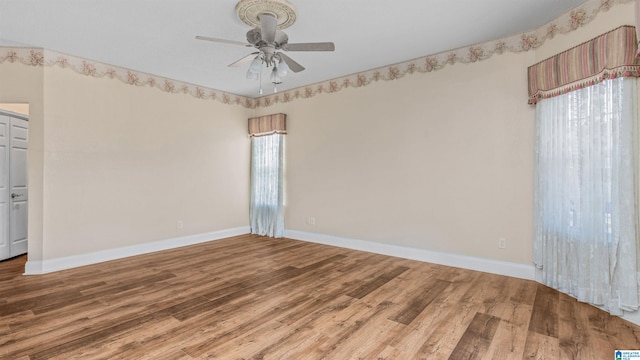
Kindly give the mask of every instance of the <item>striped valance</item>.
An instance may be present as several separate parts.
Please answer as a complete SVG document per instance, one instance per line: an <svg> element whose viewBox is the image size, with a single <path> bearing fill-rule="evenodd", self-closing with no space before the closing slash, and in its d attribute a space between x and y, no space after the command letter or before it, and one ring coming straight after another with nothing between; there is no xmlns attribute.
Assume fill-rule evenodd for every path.
<svg viewBox="0 0 640 360"><path fill-rule="evenodd" d="M262 136L276 134L286 134L286 114L279 113L277 114L269 115L258 117L250 118L248 121L248 130L250 136Z"/></svg>
<svg viewBox="0 0 640 360"><path fill-rule="evenodd" d="M528 68L529 104L535 104L539 99L553 97L577 89L592 85L605 79L620 77L640 77L640 62L636 57L637 47L635 26L622 26L536 64Z"/></svg>

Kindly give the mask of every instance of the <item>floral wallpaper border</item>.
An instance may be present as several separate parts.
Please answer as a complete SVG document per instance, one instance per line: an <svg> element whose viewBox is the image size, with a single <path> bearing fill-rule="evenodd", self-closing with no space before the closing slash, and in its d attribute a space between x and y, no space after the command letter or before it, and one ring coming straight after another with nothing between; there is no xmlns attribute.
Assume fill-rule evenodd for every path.
<svg viewBox="0 0 640 360"><path fill-rule="evenodd" d="M0 47L0 64L7 62L35 66L57 66L75 71L80 74L91 77L116 79L131 85L153 87L165 92L187 94L200 99L212 100L227 104L233 104L252 109L268 107L278 103L286 103L298 99L310 98L323 93L334 93L346 88L366 86L374 82L396 80L408 75L432 72L457 63L467 64L487 59L496 54L525 52L539 47L547 40L558 34L567 34L592 21L600 12L605 11L616 5L640 0L588 0L584 4L557 18L553 21L535 30L521 34L427 56L404 62L314 84L254 99L158 76L72 56L48 50L33 48Z"/></svg>
<svg viewBox="0 0 640 360"><path fill-rule="evenodd" d="M91 77L117 79L128 84L138 86L148 86L165 92L187 94L200 99L206 99L218 101L222 103L239 105L249 108L255 108L255 99L228 93L218 90L166 78L159 76L80 58L57 52L39 48L8 48L0 47L0 64L7 62L12 63L19 63L34 66L58 66L62 68L70 69L80 74Z"/></svg>
<svg viewBox="0 0 640 360"><path fill-rule="evenodd" d="M362 87L381 80L387 81L399 79L407 75L437 71L448 65L459 63L467 64L487 59L496 54L502 54L508 52L518 53L532 50L538 48L548 39L552 39L555 35L569 33L585 25L595 18L601 12L607 11L615 5L633 2L637 0L587 0L584 4L562 15L551 22L535 30L521 34L443 52L392 65L371 70L323 82L262 97L256 99L256 108L270 106L277 103L285 103L302 98L309 98L322 93L334 93L349 87Z"/></svg>

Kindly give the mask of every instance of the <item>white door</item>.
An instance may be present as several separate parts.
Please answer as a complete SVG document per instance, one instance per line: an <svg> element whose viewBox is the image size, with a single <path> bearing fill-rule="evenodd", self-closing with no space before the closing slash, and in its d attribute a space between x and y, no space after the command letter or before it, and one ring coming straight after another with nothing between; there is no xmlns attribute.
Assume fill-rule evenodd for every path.
<svg viewBox="0 0 640 360"><path fill-rule="evenodd" d="M10 234L9 228L10 218L10 209L11 205L10 198L10 179L9 174L10 160L10 134L11 118L0 113L0 260L11 257Z"/></svg>
<svg viewBox="0 0 640 360"><path fill-rule="evenodd" d="M16 118L0 113L0 260L27 253L27 202L28 198L27 185L27 146L28 122L20 118Z"/></svg>
<svg viewBox="0 0 640 360"><path fill-rule="evenodd" d="M11 193L10 198L11 202L10 223L10 249L11 257L27 253L28 205L27 158L28 121L18 118L11 118L10 143L10 179Z"/></svg>

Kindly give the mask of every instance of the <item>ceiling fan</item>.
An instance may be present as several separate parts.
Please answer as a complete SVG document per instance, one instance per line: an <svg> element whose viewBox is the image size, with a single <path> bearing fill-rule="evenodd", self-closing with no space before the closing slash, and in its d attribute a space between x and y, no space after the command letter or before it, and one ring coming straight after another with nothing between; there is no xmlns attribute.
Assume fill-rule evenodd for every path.
<svg viewBox="0 0 640 360"><path fill-rule="evenodd" d="M271 83L278 84L282 82L281 77L286 76L289 70L295 73L305 70L303 66L282 52L285 51L335 51L335 46L333 42L293 43L289 43L287 34L280 30L290 26L295 22L297 15L295 8L286 0L242 0L235 6L238 17L245 23L254 28L247 32L246 37L248 43L204 36L196 36L197 39L235 45L239 45L256 48L258 50L230 64L229 67L239 67L251 62L247 74L247 78L256 80L260 78L263 64L268 68L272 66Z"/></svg>

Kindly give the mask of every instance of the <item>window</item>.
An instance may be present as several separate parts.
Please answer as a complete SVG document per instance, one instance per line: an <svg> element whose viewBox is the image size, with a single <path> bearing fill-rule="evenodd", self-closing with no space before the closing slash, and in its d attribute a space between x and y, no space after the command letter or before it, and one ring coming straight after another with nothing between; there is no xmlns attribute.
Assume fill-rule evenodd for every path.
<svg viewBox="0 0 640 360"><path fill-rule="evenodd" d="M580 300L603 306L614 314L622 314L622 310L633 311L638 310L638 264L636 164L637 92L635 78L616 78L540 101L536 107L536 133L534 213L534 258L536 265L544 271L544 283L576 297Z"/></svg>
<svg viewBox="0 0 640 360"><path fill-rule="evenodd" d="M251 173L250 206L250 219L251 233L273 237L284 237L284 136L286 132L286 114L280 113L251 118L248 122L248 129L251 140Z"/></svg>

